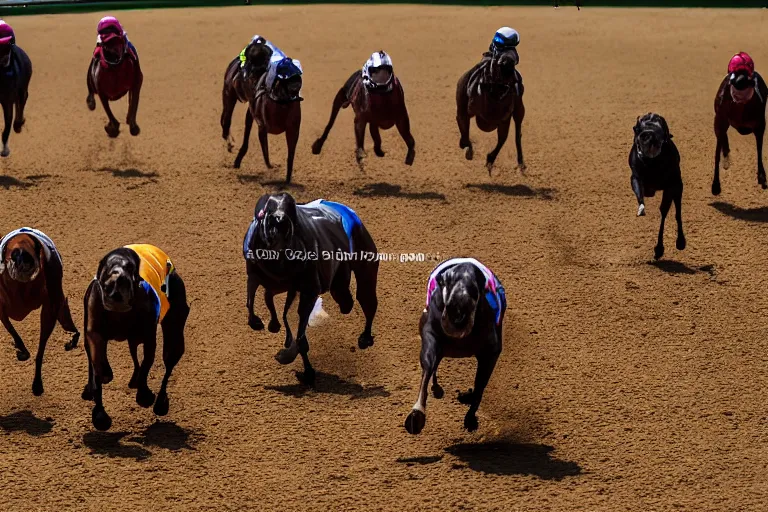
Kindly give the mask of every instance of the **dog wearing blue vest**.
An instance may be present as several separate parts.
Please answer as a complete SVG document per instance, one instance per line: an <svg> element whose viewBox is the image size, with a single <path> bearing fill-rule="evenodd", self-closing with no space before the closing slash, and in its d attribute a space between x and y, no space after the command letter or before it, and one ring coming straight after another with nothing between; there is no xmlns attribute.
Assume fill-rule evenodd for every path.
<svg viewBox="0 0 768 512"><path fill-rule="evenodd" d="M445 394L437 381L437 368L443 357L460 358L475 357L478 364L473 389L459 394L458 401L470 407L464 419L464 427L470 432L478 429L477 411L502 349L502 324L507 305L505 292L501 283L491 270L476 259L470 258L455 258L444 261L434 269L428 280L426 306L421 317L419 327L422 343L420 359L422 370L422 377L417 401L405 421L405 429L412 434L419 434L424 428L426 421L427 388L431 378L433 395L439 400Z"/></svg>
<svg viewBox="0 0 768 512"><path fill-rule="evenodd" d="M372 324L378 305L376 289L379 265L376 246L371 236L354 210L343 204L320 199L304 204L297 204L294 198L288 193L262 195L257 202L253 218L243 241L243 251L248 279L247 294L248 325L255 330L262 330L265 324L254 312L254 298L259 285L265 288L265 301L271 317L268 327L270 332L276 333L280 330L273 299L276 294L287 293L283 316L286 332L285 344L275 357L280 364L291 364L300 353L305 369L299 379L307 385L314 385L315 372L308 358L309 345L305 331L313 318L326 313L322 310L320 296L329 291L343 314L349 314L355 304L350 290L351 276L355 275L357 290L356 296L365 316L365 328L358 338L358 347L364 349L373 345ZM298 294L299 325L295 339L287 321L287 314Z"/></svg>

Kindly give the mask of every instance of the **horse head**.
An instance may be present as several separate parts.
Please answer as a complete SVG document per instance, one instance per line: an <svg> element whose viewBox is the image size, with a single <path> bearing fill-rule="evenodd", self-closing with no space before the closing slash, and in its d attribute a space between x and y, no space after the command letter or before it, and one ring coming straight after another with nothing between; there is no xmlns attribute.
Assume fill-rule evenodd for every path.
<svg viewBox="0 0 768 512"><path fill-rule="evenodd" d="M268 249L275 250L283 250L291 246L297 222L297 206L294 198L289 193L270 194L263 207L254 214L261 225L259 236Z"/></svg>

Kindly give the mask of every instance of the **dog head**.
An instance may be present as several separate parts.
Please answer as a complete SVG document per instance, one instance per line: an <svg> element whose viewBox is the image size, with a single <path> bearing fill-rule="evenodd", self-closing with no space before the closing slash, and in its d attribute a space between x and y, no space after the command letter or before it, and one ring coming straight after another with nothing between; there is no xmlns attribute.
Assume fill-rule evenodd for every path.
<svg viewBox="0 0 768 512"><path fill-rule="evenodd" d="M98 268L96 278L101 288L103 305L107 311L120 312L129 312L133 306L133 301L141 279L139 272L140 260L135 252L125 248L119 248L107 254L101 261Z"/></svg>
<svg viewBox="0 0 768 512"><path fill-rule="evenodd" d="M746 103L751 100L755 91L756 83L754 76L750 76L748 72L744 70L740 70L729 75L729 81L731 96L736 103Z"/></svg>
<svg viewBox="0 0 768 512"><path fill-rule="evenodd" d="M662 116L654 113L650 113L638 118L634 130L635 143L640 157L655 158L661 153L663 145L672 138L665 120Z"/></svg>
<svg viewBox="0 0 768 512"><path fill-rule="evenodd" d="M441 320L441 326L446 335L459 339L468 335L474 327L475 316L481 295L482 285L484 285L484 276L478 274L482 274L473 264L463 263L448 269L438 276L437 281L443 304L443 308Z"/></svg>
<svg viewBox="0 0 768 512"><path fill-rule="evenodd" d="M247 65L254 71L261 73L265 71L268 67L273 51L267 44L267 40L262 37L257 37L250 43L245 52L246 61Z"/></svg>
<svg viewBox="0 0 768 512"><path fill-rule="evenodd" d="M22 233L9 240L6 245L2 255L2 262L11 278L16 281L25 283L33 281L39 274L41 266L44 261L44 254L42 244L32 236Z"/></svg>
<svg viewBox="0 0 768 512"><path fill-rule="evenodd" d="M283 250L291 245L297 220L297 206L294 198L288 192L269 195L263 207L254 214L261 226L260 237L267 248L274 250Z"/></svg>

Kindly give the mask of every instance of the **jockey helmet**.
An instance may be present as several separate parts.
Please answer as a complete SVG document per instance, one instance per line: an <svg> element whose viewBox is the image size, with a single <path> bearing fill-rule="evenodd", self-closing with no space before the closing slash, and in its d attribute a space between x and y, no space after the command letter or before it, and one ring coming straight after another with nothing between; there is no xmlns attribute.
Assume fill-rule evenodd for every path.
<svg viewBox="0 0 768 512"><path fill-rule="evenodd" d="M374 52L366 62L362 69L363 81L367 88L388 88L393 80L393 64L390 56L382 50ZM385 69L389 71L386 81L379 83L371 76L380 69Z"/></svg>
<svg viewBox="0 0 768 512"><path fill-rule="evenodd" d="M0 44L4 45L8 44L13 45L15 44L15 35L12 27L5 22L0 18Z"/></svg>
<svg viewBox="0 0 768 512"><path fill-rule="evenodd" d="M511 49L517 47L520 41L519 33L515 30L509 27L501 27L495 34L490 47L490 52L503 52Z"/></svg>

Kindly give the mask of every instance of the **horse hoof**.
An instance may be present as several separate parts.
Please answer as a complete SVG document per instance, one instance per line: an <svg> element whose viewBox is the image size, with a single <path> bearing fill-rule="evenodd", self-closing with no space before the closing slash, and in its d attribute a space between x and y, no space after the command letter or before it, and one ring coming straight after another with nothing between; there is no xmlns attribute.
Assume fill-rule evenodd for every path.
<svg viewBox="0 0 768 512"><path fill-rule="evenodd" d="M385 152L380 148L374 148L374 153L377 157L381 157L380 158L385 156Z"/></svg>
<svg viewBox="0 0 768 512"><path fill-rule="evenodd" d="M316 373L314 369L310 367L306 369L302 372L297 372L296 375L297 379L303 384L310 387L314 387L316 379Z"/></svg>
<svg viewBox="0 0 768 512"><path fill-rule="evenodd" d="M473 148L470 146L465 149L465 156L466 160L470 161L473 160Z"/></svg>
<svg viewBox="0 0 768 512"><path fill-rule="evenodd" d="M374 337L370 334L363 333L359 336L358 341L358 347L363 350L370 347L374 344Z"/></svg>
<svg viewBox="0 0 768 512"><path fill-rule="evenodd" d="M107 124L104 129L110 138L117 138L119 135L119 125L111 125Z"/></svg>
<svg viewBox="0 0 768 512"><path fill-rule="evenodd" d="M676 246L677 250L684 250L686 247L686 240L685 238L681 236L676 241Z"/></svg>
<svg viewBox="0 0 768 512"><path fill-rule="evenodd" d="M270 320L270 321L267 328L269 332L274 333L279 333L281 326L280 322L276 320Z"/></svg>
<svg viewBox="0 0 768 512"><path fill-rule="evenodd" d="M316 155L320 155L323 145L324 141L320 140L322 139L317 139L312 145L312 154Z"/></svg>
<svg viewBox="0 0 768 512"><path fill-rule="evenodd" d="M155 395L152 391L147 388L139 388L136 394L136 402L139 406L143 408L147 408L153 405L155 401Z"/></svg>
<svg viewBox="0 0 768 512"><path fill-rule="evenodd" d="M722 166L724 170L728 170L730 167L730 159L728 156L724 156L726 157L723 157L723 161Z"/></svg>
<svg viewBox="0 0 768 512"><path fill-rule="evenodd" d="M22 119L22 120L14 122L13 127L13 128L16 134L21 133L23 127L25 123L25 119Z"/></svg>
<svg viewBox="0 0 768 512"><path fill-rule="evenodd" d="M476 431L479 425L477 417L473 414L466 414L464 421L464 426L467 431L472 432Z"/></svg>
<svg viewBox="0 0 768 512"><path fill-rule="evenodd" d="M255 331L259 331L263 330L265 326L263 322L258 316L254 315L250 317L249 316L248 324L251 329Z"/></svg>
<svg viewBox="0 0 768 512"><path fill-rule="evenodd" d="M474 394L472 389L471 388L466 392L461 392L459 393L457 398L460 403L466 405L471 405L473 402L474 398Z"/></svg>
<svg viewBox="0 0 768 512"><path fill-rule="evenodd" d="M76 332L70 341L64 345L65 351L70 351L74 349L77 345L80 337L80 333Z"/></svg>
<svg viewBox="0 0 768 512"><path fill-rule="evenodd" d="M154 405L153 412L158 416L164 416L168 413L169 409L169 401L167 393L161 393L158 397Z"/></svg>
<svg viewBox="0 0 768 512"><path fill-rule="evenodd" d="M29 359L30 357L30 353L26 350L18 350L18 348L16 354L18 361L25 361Z"/></svg>
<svg viewBox="0 0 768 512"><path fill-rule="evenodd" d="M713 182L711 189L712 194L716 196L720 195L721 191L721 187L719 182Z"/></svg>
<svg viewBox="0 0 768 512"><path fill-rule="evenodd" d="M288 348L284 348L279 350L275 357L275 358L280 364L285 365L292 363L296 358L299 352L294 348L292 349Z"/></svg>
<svg viewBox="0 0 768 512"><path fill-rule="evenodd" d="M138 136L140 133L140 128L138 125L134 125L130 127L130 134L133 136Z"/></svg>
<svg viewBox="0 0 768 512"><path fill-rule="evenodd" d="M88 108L90 111L94 111L96 108L96 103L94 97L89 95L86 99L86 103Z"/></svg>
<svg viewBox="0 0 768 512"><path fill-rule="evenodd" d="M88 401L93 401L93 394L91 390L89 385L87 384L84 388L82 393L81 396L82 399Z"/></svg>
<svg viewBox="0 0 768 512"><path fill-rule="evenodd" d="M663 245L659 245L654 248L654 258L657 260L661 258L663 256L664 252L664 247Z"/></svg>
<svg viewBox="0 0 768 512"><path fill-rule="evenodd" d="M92 423L94 427L98 430L102 431L106 431L110 429L112 424L112 420L105 410L103 406L95 406L92 411Z"/></svg>
<svg viewBox="0 0 768 512"><path fill-rule="evenodd" d="M420 434L424 427L426 422L426 416L424 412L416 409L413 409L407 417L404 425L407 432L413 435L417 435Z"/></svg>
<svg viewBox="0 0 768 512"><path fill-rule="evenodd" d="M444 389L438 384L433 384L431 388L432 390L433 395L435 399L442 399L444 396Z"/></svg>
<svg viewBox="0 0 768 512"><path fill-rule="evenodd" d="M32 387L32 391L34 396L41 396L44 392L43 384L41 379L34 379Z"/></svg>

